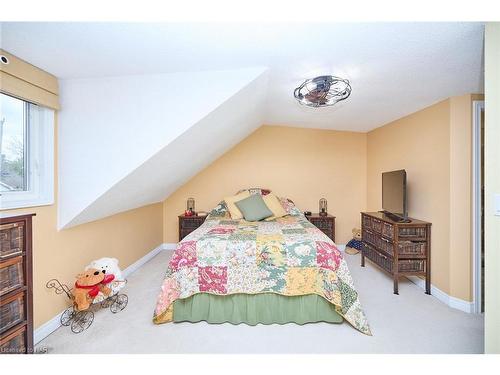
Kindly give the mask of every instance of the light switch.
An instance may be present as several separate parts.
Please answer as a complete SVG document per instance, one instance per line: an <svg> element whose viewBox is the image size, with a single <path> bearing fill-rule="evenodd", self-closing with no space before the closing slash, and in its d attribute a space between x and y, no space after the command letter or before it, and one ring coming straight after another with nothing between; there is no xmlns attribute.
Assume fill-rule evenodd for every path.
<svg viewBox="0 0 500 375"><path fill-rule="evenodd" d="M494 215L499 216L500 216L500 194L494 194Z"/></svg>

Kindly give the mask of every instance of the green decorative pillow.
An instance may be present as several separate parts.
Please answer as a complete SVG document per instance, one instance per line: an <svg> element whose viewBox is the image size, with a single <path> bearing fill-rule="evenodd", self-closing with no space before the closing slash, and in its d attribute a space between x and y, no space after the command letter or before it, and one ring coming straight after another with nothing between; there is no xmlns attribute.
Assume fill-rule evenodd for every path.
<svg viewBox="0 0 500 375"><path fill-rule="evenodd" d="M235 202L235 204L241 212L245 220L250 221L259 221L264 219L273 215L273 212L269 210L262 197L260 194L256 194Z"/></svg>

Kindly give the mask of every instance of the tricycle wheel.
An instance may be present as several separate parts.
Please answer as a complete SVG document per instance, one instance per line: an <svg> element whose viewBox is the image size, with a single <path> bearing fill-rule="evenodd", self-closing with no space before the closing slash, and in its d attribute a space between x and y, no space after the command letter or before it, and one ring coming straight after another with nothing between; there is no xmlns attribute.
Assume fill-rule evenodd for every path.
<svg viewBox="0 0 500 375"><path fill-rule="evenodd" d="M71 308L66 309L61 316L60 321L62 326L69 326L74 318L76 313L73 307L69 307Z"/></svg>
<svg viewBox="0 0 500 375"><path fill-rule="evenodd" d="M77 312L75 316L71 325L71 329L73 333L79 333L85 330L92 324L94 317L94 313L91 311L80 311L82 312Z"/></svg>
<svg viewBox="0 0 500 375"><path fill-rule="evenodd" d="M112 301L114 297L112 296L110 296L106 298L101 302L101 308L107 308L111 306L109 305L111 305L113 301Z"/></svg>
<svg viewBox="0 0 500 375"><path fill-rule="evenodd" d="M116 313L121 311L126 307L128 303L128 299L127 295L123 294L118 294L120 295L117 295L113 303L111 304L110 309L112 313Z"/></svg>

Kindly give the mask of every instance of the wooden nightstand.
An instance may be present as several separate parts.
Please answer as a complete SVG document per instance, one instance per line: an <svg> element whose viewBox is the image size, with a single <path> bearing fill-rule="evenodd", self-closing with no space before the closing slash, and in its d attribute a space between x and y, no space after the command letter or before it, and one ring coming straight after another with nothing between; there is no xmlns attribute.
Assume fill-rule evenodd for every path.
<svg viewBox="0 0 500 375"><path fill-rule="evenodd" d="M335 242L335 216L329 215L320 215L316 213L312 213L314 214L306 216L307 219L319 229L325 233L330 239Z"/></svg>
<svg viewBox="0 0 500 375"><path fill-rule="evenodd" d="M208 215L200 216L195 216L197 215L191 216L179 215L179 242L190 233L202 225Z"/></svg>

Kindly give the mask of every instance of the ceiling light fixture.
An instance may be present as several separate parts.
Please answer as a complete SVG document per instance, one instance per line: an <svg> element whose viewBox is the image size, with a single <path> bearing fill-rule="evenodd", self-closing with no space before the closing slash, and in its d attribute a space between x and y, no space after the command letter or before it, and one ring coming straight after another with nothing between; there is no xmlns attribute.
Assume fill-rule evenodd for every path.
<svg viewBox="0 0 500 375"><path fill-rule="evenodd" d="M311 107L322 107L331 106L340 101L347 99L350 95L352 90L350 85L349 80L329 75L324 76L319 76L312 79L305 80L301 85L294 90L294 96L299 103Z"/></svg>

